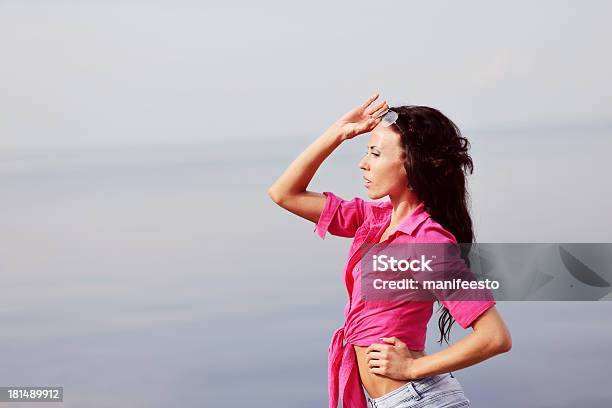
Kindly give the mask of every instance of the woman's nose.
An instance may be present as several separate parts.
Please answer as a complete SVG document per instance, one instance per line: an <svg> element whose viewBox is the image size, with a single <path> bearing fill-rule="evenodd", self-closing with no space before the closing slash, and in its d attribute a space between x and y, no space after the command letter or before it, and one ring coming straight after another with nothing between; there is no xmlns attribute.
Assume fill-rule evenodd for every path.
<svg viewBox="0 0 612 408"><path fill-rule="evenodd" d="M360 169L363 170L367 170L367 162L366 158L367 156L363 157L358 164Z"/></svg>

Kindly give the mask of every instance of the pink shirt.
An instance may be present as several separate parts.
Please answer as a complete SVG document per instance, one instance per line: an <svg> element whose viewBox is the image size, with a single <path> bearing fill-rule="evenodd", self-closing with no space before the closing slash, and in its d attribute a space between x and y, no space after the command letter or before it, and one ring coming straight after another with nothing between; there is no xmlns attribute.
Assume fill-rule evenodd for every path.
<svg viewBox="0 0 612 408"><path fill-rule="evenodd" d="M324 192L326 203L314 230L323 240L327 231L336 236L354 238L348 255L343 274L349 299L345 308L345 324L334 332L328 351L328 387L330 408L337 408L340 392L343 408L364 408L366 404L358 369L355 351L352 345L367 346L373 343L380 342L379 338L395 336L413 350L424 351L427 324L432 314L434 301L411 301L400 304L362 301L360 282L360 247L365 243L377 243L390 222L393 207L391 202L369 202L356 197L349 202L329 192ZM411 215L406 218L386 242L397 243L408 242L419 243L457 243L455 237L429 216L422 201ZM495 300L469 301L440 300L456 321L465 329L479 316L495 304Z"/></svg>

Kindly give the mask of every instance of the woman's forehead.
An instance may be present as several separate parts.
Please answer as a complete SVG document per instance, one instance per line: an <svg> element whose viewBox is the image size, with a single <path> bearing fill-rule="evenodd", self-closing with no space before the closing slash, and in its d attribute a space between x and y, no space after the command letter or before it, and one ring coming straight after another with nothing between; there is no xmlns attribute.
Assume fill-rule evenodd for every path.
<svg viewBox="0 0 612 408"><path fill-rule="evenodd" d="M385 147L388 149L395 149L400 147L400 135L390 127L376 126L370 133L370 137L368 143L368 148L374 146L378 149L384 149Z"/></svg>

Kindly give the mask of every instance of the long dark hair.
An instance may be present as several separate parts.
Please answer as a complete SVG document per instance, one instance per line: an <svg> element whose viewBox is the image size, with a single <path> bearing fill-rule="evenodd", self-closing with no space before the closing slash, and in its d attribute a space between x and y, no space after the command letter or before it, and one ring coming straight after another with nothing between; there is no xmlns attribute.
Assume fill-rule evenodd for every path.
<svg viewBox="0 0 612 408"><path fill-rule="evenodd" d="M469 194L467 190L466 173L473 173L473 162L468 152L470 145L468 139L462 136L460 130L452 121L439 111L430 107L410 105L390 108L399 115L393 128L400 130L404 157L404 165L408 175L409 185L420 200L424 202L425 209L437 223L453 234L460 246L462 257L469 267L468 257L471 245L474 239L472 222L468 207ZM440 304L439 310L444 309L438 321L440 332L439 344L444 339L448 345L451 327L455 320L447 309Z"/></svg>

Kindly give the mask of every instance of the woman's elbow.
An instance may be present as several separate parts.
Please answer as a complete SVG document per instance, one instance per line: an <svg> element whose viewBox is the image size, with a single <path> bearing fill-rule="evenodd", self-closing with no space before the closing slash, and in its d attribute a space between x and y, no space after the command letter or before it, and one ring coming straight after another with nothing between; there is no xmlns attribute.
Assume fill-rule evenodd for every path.
<svg viewBox="0 0 612 408"><path fill-rule="evenodd" d="M495 354L500 354L508 352L512 349L512 339L509 333L505 333L504 335L496 336L496 340L493 343L493 348L495 352Z"/></svg>
<svg viewBox="0 0 612 408"><path fill-rule="evenodd" d="M273 185L268 189L267 193L271 200L278 205L282 205L281 204L285 198L285 195L283 194Z"/></svg>
<svg viewBox="0 0 612 408"><path fill-rule="evenodd" d="M512 347L512 340L510 332L504 322L499 315L495 307L493 307L475 321L473 325L474 332L480 333L480 336L487 350L493 355L509 352Z"/></svg>
<svg viewBox="0 0 612 408"><path fill-rule="evenodd" d="M280 201L280 197L272 186L267 191L267 193L270 198L273 202L277 203Z"/></svg>

